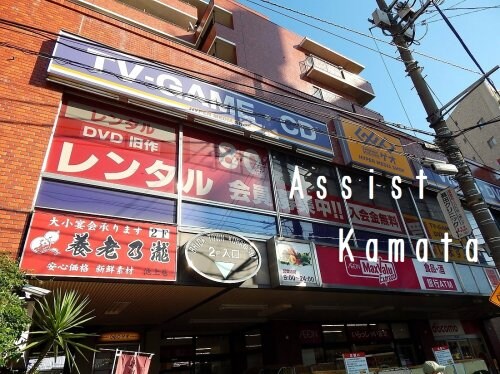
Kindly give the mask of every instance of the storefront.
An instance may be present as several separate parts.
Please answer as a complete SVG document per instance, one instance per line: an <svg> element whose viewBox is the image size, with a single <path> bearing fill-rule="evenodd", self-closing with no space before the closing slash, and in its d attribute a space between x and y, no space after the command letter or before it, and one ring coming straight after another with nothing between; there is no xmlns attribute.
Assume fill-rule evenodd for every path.
<svg viewBox="0 0 500 374"><path fill-rule="evenodd" d="M438 237L445 229L444 217L437 208L435 194L427 190L424 200L417 199L413 168L401 151L401 141L341 116L333 120L339 133L359 138L356 143L342 142L344 163L337 166L326 124L257 100L173 73L131 57L129 63L85 52L88 41L69 39L56 50L59 55L76 54L103 73L98 76L77 66L66 67L55 58L49 69L50 79L74 88L64 95L39 186L20 266L41 279L54 279L47 287L73 288L90 295L97 315L93 329L101 336L92 344L102 352L94 354L87 370L101 374L110 373L117 350L152 354L155 373L227 373L283 365L329 365L335 369L343 369L342 352L364 352L370 367L410 366L423 362L422 350L433 346L416 333L415 320L425 325L433 313L474 314L487 320L496 314L482 302L499 280L497 271L485 264L464 262L462 243L454 241L451 262L443 262ZM457 359L476 357L487 349L479 328L451 336L433 332L434 340L448 344ZM422 262L416 259L416 241L423 238L430 241L429 261ZM385 176L401 174L400 198L393 198L394 187ZM75 81L107 99L75 91ZM393 242L402 247L405 261L394 259ZM144 81L155 81L153 86L136 82L142 73ZM342 195L349 177L350 197ZM130 75L128 80L118 79L117 71ZM443 300L444 306L436 310L435 299ZM112 100L113 94L121 95L120 102ZM93 46L103 53L117 53Z"/></svg>

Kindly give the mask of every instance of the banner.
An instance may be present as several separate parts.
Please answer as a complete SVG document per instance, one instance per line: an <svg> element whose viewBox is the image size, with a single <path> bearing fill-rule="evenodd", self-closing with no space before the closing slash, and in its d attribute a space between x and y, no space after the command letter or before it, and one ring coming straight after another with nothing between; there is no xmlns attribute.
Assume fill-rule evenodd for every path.
<svg viewBox="0 0 500 374"><path fill-rule="evenodd" d="M53 174L123 187L134 187L153 191L174 193L176 182L176 132L174 128L129 116L121 112L112 112L99 107L69 101L64 107L58 120L45 171Z"/></svg>
<svg viewBox="0 0 500 374"><path fill-rule="evenodd" d="M444 215L450 231L451 236L457 239L464 238L472 233L472 229L468 220L462 207L461 202L453 188L449 187L444 190L437 193L437 198L438 202Z"/></svg>
<svg viewBox="0 0 500 374"><path fill-rule="evenodd" d="M171 226L133 221L128 221L56 212L36 211L33 216L20 263L20 267L30 274L37 275L67 277L152 280L159 281L176 281L177 246L176 239L176 228Z"/></svg>
<svg viewBox="0 0 500 374"><path fill-rule="evenodd" d="M219 136L199 132L186 128L183 137L183 192L185 196L269 210L274 210L273 197L270 178L268 154L265 149L241 143L232 139L225 139Z"/></svg>
<svg viewBox="0 0 500 374"><path fill-rule="evenodd" d="M406 156L402 154L404 150L399 139L395 137L369 127L365 125L342 118L340 124L336 125L337 130L345 139L340 140L343 154L347 164L357 164L369 169L372 168L387 173L401 176L407 179L413 180L414 176L413 170Z"/></svg>

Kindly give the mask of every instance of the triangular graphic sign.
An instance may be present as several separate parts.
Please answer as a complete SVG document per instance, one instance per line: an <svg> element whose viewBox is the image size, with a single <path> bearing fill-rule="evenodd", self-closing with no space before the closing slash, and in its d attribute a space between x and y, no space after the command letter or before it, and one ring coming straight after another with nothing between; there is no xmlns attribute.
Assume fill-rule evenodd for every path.
<svg viewBox="0 0 500 374"><path fill-rule="evenodd" d="M231 271L235 264L226 262L215 261L215 263L220 272L223 276L225 279L227 276Z"/></svg>

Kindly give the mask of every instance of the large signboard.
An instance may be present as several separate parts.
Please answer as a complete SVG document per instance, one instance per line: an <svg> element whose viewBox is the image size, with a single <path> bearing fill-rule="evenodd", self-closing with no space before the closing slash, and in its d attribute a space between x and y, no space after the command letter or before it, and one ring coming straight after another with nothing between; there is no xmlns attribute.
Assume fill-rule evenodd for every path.
<svg viewBox="0 0 500 374"><path fill-rule="evenodd" d="M138 188L149 191L171 193L175 192L176 177L176 132L172 127L133 117L122 113L108 111L100 107L70 101L65 105L59 118L47 161L46 172L60 176L113 186Z"/></svg>
<svg viewBox="0 0 500 374"><path fill-rule="evenodd" d="M434 240L439 242L449 230L448 226L446 222L439 221L426 218L423 218L422 221L425 227L427 233L429 237L429 239ZM449 261L468 262L466 257L464 248L461 245L460 241L452 238L452 245L448 246L448 255ZM434 252L435 257L440 259L444 259L444 245L436 243L432 243L432 247Z"/></svg>
<svg viewBox="0 0 500 374"><path fill-rule="evenodd" d="M246 145L232 139L226 139L213 135L194 131L189 129L185 129L183 140L183 190L184 196L240 205L269 210L274 209L270 178L268 154L266 150L258 147Z"/></svg>
<svg viewBox="0 0 500 374"><path fill-rule="evenodd" d="M273 143L296 147L330 160L333 155L332 147L326 124L314 120L249 97L191 78L164 66L129 55L118 52L110 48L61 31L48 70L50 80L72 85L74 81L85 90L85 86L121 95L159 110L168 110L202 119L204 123L224 128L230 131L247 131L253 135Z"/></svg>
<svg viewBox="0 0 500 374"><path fill-rule="evenodd" d="M175 226L111 219L57 212L36 211L33 216L22 257L20 267L31 274L58 277L69 277L167 281L176 281L177 246Z"/></svg>
<svg viewBox="0 0 500 374"><path fill-rule="evenodd" d="M437 199L443 213L448 224L451 236L458 239L468 236L472 233L472 229L463 209L460 201L454 189L449 187L444 190L437 193Z"/></svg>
<svg viewBox="0 0 500 374"><path fill-rule="evenodd" d="M275 285L288 286L296 286L321 287L321 280L318 267L314 243L288 240L283 240L275 238L271 238L267 243L268 255L272 262L270 265L272 280Z"/></svg>
<svg viewBox="0 0 500 374"><path fill-rule="evenodd" d="M345 119L341 119L341 123L336 126L338 132L344 139L340 141L344 158L348 164L352 163L362 166L366 169L370 168L394 175L399 175L407 179L413 180L414 176L413 170L406 156L402 154L403 148L399 139L361 124Z"/></svg>
<svg viewBox="0 0 500 374"><path fill-rule="evenodd" d="M339 254L337 248L322 246L317 245L316 248L322 280L324 284L335 286L354 286L366 288L368 287L388 289L413 289L420 290L420 286L413 266L409 258L404 262L388 262L386 254L379 253L379 258L377 262L369 262L364 251L359 251L353 250L354 261L350 261L349 257L346 255L341 263L339 260Z"/></svg>
<svg viewBox="0 0 500 374"><path fill-rule="evenodd" d="M461 287L455 271L451 263L432 261L420 262L416 259L412 259L418 278L420 285L423 290L428 290L448 292L463 292Z"/></svg>
<svg viewBox="0 0 500 374"><path fill-rule="evenodd" d="M260 268L261 264L261 256L257 248L252 242L245 238L235 234L219 231L210 232L198 234L185 244L184 253L189 267L204 278L220 283L239 283L251 278L256 275Z"/></svg>

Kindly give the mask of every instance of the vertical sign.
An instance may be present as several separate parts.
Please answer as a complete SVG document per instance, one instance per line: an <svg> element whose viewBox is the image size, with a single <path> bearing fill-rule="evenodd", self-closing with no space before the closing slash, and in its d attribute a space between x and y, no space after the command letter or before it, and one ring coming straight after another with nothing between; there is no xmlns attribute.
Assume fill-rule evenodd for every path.
<svg viewBox="0 0 500 374"><path fill-rule="evenodd" d="M356 353L344 353L343 356L345 367L348 374L368 374L369 371L366 358L364 352L358 352Z"/></svg>
<svg viewBox="0 0 500 374"><path fill-rule="evenodd" d="M450 230L451 236L458 239L468 236L472 233L472 229L463 209L459 198L454 189L450 187L442 191L438 192L437 197L438 202L442 210Z"/></svg>
<svg viewBox="0 0 500 374"><path fill-rule="evenodd" d="M453 365L454 361L448 346L438 346L432 348L435 359L438 364L444 366Z"/></svg>

